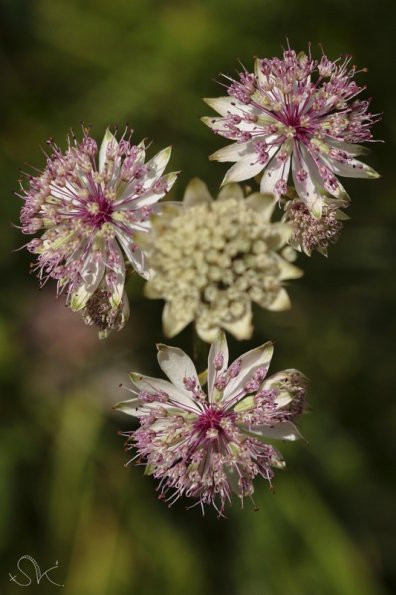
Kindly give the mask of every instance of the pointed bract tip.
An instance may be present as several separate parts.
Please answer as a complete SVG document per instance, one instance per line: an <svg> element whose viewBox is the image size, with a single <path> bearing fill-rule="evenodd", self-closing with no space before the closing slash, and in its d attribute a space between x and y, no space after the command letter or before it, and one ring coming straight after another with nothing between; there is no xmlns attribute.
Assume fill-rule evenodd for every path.
<svg viewBox="0 0 396 595"><path fill-rule="evenodd" d="M214 118L208 116L204 116L200 118L200 119L204 124L210 127Z"/></svg>
<svg viewBox="0 0 396 595"><path fill-rule="evenodd" d="M270 340L265 343L261 345L261 347L263 350L269 347L273 347L274 346L274 342L271 340Z"/></svg>
<svg viewBox="0 0 396 595"><path fill-rule="evenodd" d="M222 181L220 185L220 189L221 188L226 185L227 185L228 181L227 174L226 174Z"/></svg>
<svg viewBox="0 0 396 595"><path fill-rule="evenodd" d="M217 335L216 340L225 341L226 341L226 335L224 331L223 330L219 330Z"/></svg>
<svg viewBox="0 0 396 595"><path fill-rule="evenodd" d="M138 381L142 379L143 378L141 374L133 372L129 372L129 377L130 377L132 381Z"/></svg>

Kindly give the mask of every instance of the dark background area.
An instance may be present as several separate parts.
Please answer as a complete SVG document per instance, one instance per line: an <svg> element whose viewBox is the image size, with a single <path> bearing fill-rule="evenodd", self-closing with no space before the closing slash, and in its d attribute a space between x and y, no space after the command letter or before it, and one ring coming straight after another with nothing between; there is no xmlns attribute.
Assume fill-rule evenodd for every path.
<svg viewBox="0 0 396 595"><path fill-rule="evenodd" d="M394 383L395 365L395 163L396 85L393 72L396 4L392 2L249 0L160 1L148 0L0 0L1 131L0 144L1 204L0 263L1 269L0 326L1 433L0 438L0 593L12 595L23 589L8 581L20 556L30 553L45 570L59 561L59 570L49 575L63 586L64 595L153 595L199 595L384 595L396 592L395 453L396 412ZM369 70L358 75L358 83L367 83L373 111L385 114L373 133L386 144L375 143L366 161L383 174L379 181L343 180L353 200L343 235L326 259L319 254L297 261L305 271L304 278L289 284L293 308L287 313L255 312L255 334L250 342L230 342L233 356L271 338L277 344L271 371L295 366L309 375L311 412L300 423L307 442L280 445L289 467L275 478L273 495L264 481L257 481L255 498L259 513L246 501L244 511L236 500L226 519L218 520L210 509L203 519L198 508L187 511L183 500L170 509L157 500L154 482L135 467L123 468L127 458L117 431L133 428L133 420L112 412L111 404L126 397L118 387L130 369L157 375L154 342L161 340L161 303L142 299L142 282L135 278L128 286L132 313L126 328L103 342L57 299L53 282L41 290L29 271L30 255L17 249L27 241L16 227L21 201L11 195L25 162L41 168L45 161L40 149L51 135L62 147L69 127L79 130L80 122L93 123L92 134L100 141L107 124L132 125L135 140L154 139L150 155L169 144L174 145L170 169L183 171L170 196L181 199L186 182L194 175L206 179L214 195L228 165L208 162L207 156L225 143L198 120L211 112L200 98L224 94L217 81L221 72L234 74L240 59L250 70L254 58L280 55L286 34L295 50L305 50L310 40L313 53L319 56L321 42L331 60L344 53L352 53L354 63ZM42 578L41 585L29 587L28 592L52 593L60 590ZM191 351L191 328L171 342Z"/></svg>

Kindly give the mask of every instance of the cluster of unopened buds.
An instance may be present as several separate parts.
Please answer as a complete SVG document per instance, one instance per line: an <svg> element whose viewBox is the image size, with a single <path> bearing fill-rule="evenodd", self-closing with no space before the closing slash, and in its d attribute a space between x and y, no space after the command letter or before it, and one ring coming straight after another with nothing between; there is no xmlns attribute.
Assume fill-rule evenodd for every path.
<svg viewBox="0 0 396 595"><path fill-rule="evenodd" d="M196 178L187 185L182 202L161 201L176 181L177 173L164 174L171 152L170 146L147 160L145 143L134 144L128 127L119 139L108 129L99 148L89 129L83 126L81 140L70 134L65 151L49 139L46 166L38 175L25 174L18 196L24 200L21 216L22 232L33 236L26 248L38 257L33 267L42 283L55 278L58 294L65 293L67 306L81 313L85 323L97 326L100 338L124 327L130 313L125 286L128 273L134 271L146 279L145 295L165 300L163 315L164 334L172 338L192 322L200 339L210 344L207 373L199 375L189 357L177 348L159 346L158 360L169 381L131 374L133 398L116 406L139 419L139 429L127 433L127 447L136 450L135 459L146 466L146 472L158 479L160 496L172 503L183 495L194 499L202 506L212 503L221 515L233 492L241 498L253 496L253 479L259 474L271 483L274 468L284 467L282 456L265 438L294 439L301 437L293 421L304 409L306 378L295 369L267 376L273 346L269 343L247 353L228 366L228 350L224 330L240 340L252 337L252 303L271 311L288 309L291 304L284 282L303 275L294 262L297 250L309 256L316 250L326 255L329 246L338 239L350 200L338 177L378 178L376 171L356 158L367 151L360 144L372 140L371 127L380 117L368 112L369 102L358 98L363 90L354 80L357 71L348 58L331 61L323 54L319 60L288 48L281 58L256 59L252 73L244 69L235 80L225 76L227 96L204 100L220 115L202 118L213 132L233 142L211 154L210 159L233 164L226 173L217 199L212 197L205 183ZM240 186L241 182L257 179L257 190Z"/></svg>

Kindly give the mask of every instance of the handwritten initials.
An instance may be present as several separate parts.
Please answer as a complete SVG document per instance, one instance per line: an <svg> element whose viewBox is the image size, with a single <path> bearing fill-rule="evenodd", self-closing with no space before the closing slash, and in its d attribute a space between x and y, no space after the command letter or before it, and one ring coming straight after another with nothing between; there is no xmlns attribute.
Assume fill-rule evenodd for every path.
<svg viewBox="0 0 396 595"><path fill-rule="evenodd" d="M10 581L15 583L21 587L27 587L32 584L32 580L28 573L23 570L20 565L23 560L26 560L33 565L36 581L38 586L44 577L52 584L59 587L65 586L57 583L51 579L48 573L53 570L58 568L58 561L56 561L55 565L49 568L44 572L42 572L38 564L34 558L28 555L24 555L19 558L17 564L17 568L20 573L25 576L28 582L21 582L17 579L17 575L13 575L9 572Z"/></svg>

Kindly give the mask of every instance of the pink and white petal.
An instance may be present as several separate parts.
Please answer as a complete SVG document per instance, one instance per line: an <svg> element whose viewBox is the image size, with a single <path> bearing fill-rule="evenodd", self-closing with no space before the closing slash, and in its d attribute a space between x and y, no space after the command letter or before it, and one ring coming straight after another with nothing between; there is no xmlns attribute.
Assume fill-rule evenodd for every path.
<svg viewBox="0 0 396 595"><path fill-rule="evenodd" d="M183 388L181 390L172 383L164 379L160 379L147 376L136 373L129 373L133 388L138 393L141 391L166 393L173 402L161 403L160 406L167 408L178 404L190 407L195 406L194 402L187 391ZM158 403L145 403L141 405L143 408L157 407Z"/></svg>
<svg viewBox="0 0 396 595"><path fill-rule="evenodd" d="M356 159L352 158L348 159L348 161L344 163L338 161L330 157L323 157L323 159L328 165L331 170L336 174L344 177L357 178L368 178L377 179L381 175L372 168L366 164Z"/></svg>
<svg viewBox="0 0 396 595"><path fill-rule="evenodd" d="M217 133L227 138L232 138L232 135L230 133L230 121L228 117L202 117L201 121ZM254 122L245 120L241 120L237 126L237 130L245 132L256 133L260 131L261 127Z"/></svg>
<svg viewBox="0 0 396 595"><path fill-rule="evenodd" d="M225 117L230 114L235 114L240 116L244 114L255 114L259 111L253 107L243 104L236 99L229 96L224 97L210 98L204 98L203 101L222 116Z"/></svg>
<svg viewBox="0 0 396 595"><path fill-rule="evenodd" d="M133 232L129 233L129 234L115 226L114 228L115 230L116 236L127 259L130 263L134 265L136 259L135 252L139 249L136 245L133 240L134 240ZM141 274L139 265L138 263L136 270ZM139 264L140 256L139 255L137 259Z"/></svg>
<svg viewBox="0 0 396 595"><path fill-rule="evenodd" d="M262 389L269 390L280 390L280 394L283 394L285 391L285 384L292 382L293 385L297 385L303 387L307 385L308 381L307 377L298 370L293 368L291 369L286 369L273 374L265 379L261 387ZM280 408L285 405L292 400L293 397L290 397L288 401L277 400L278 408Z"/></svg>
<svg viewBox="0 0 396 595"><path fill-rule="evenodd" d="M350 202L349 196L344 187L340 182L335 176L331 166L328 161L325 155L321 154L316 156L316 164L317 172L317 181L319 178L320 182L317 186L325 190L338 201L344 206ZM333 184L326 184L325 180L320 173L319 166L324 166L325 170L329 170L332 178L333 178Z"/></svg>
<svg viewBox="0 0 396 595"><path fill-rule="evenodd" d="M161 197L165 195L165 193L169 192L172 187L176 181L180 172L178 171L176 172L171 172L167 174L166 174L160 178L160 181L165 183L167 189L157 194Z"/></svg>
<svg viewBox="0 0 396 595"><path fill-rule="evenodd" d="M60 186L53 182L51 182L50 185L51 197L69 203L69 202L76 206L80 206L80 201L79 196L81 192L81 188L79 188L67 181L64 186ZM89 187L88 183L85 177L82 177L82 180L86 187ZM54 203L58 201L53 201L49 196L46 202L50 202Z"/></svg>
<svg viewBox="0 0 396 595"><path fill-rule="evenodd" d="M315 217L320 218L322 213L323 201L323 197L317 187L316 179L323 189L323 184L319 179L317 168L312 158L307 150L300 144L293 154L292 173L295 186L298 195L305 203L310 211ZM301 151L301 156L297 153Z"/></svg>
<svg viewBox="0 0 396 595"><path fill-rule="evenodd" d="M261 60L260 58L256 58L254 64L254 73L257 79L259 85L263 86L261 85L267 86L268 82L268 78L266 77L262 71L261 66Z"/></svg>
<svg viewBox="0 0 396 595"><path fill-rule="evenodd" d="M231 113L238 113L239 109L243 106L239 101L229 96L224 97L210 98L203 98L203 101L218 113L224 117Z"/></svg>
<svg viewBox="0 0 396 595"><path fill-rule="evenodd" d="M143 140L137 145L138 151L138 153L135 159L135 163L140 165L144 164L146 156L146 147L145 140Z"/></svg>
<svg viewBox="0 0 396 595"><path fill-rule="evenodd" d="M140 417L146 413L142 405L137 397L116 403L113 407L113 409L121 411L126 414L136 417Z"/></svg>
<svg viewBox="0 0 396 595"><path fill-rule="evenodd" d="M266 343L256 348L245 353L236 361L240 360L241 363L240 372L235 378L231 378L224 391L224 399L229 399L239 394L246 383L250 381L258 368L264 368L268 371L272 357L274 349L272 342L266 342Z"/></svg>
<svg viewBox="0 0 396 595"><path fill-rule="evenodd" d="M347 153L352 156L366 155L370 153L370 149L364 146L335 140L336 139L326 138L326 143L331 146Z"/></svg>
<svg viewBox="0 0 396 595"><path fill-rule="evenodd" d="M229 465L225 465L224 470L232 492L242 500L240 482L239 484L240 475L235 468Z"/></svg>
<svg viewBox="0 0 396 595"><path fill-rule="evenodd" d="M111 133L109 129L107 128L102 142L99 151L99 173L103 172L104 169L107 162L107 151L110 146L118 147L118 142L115 136Z"/></svg>
<svg viewBox="0 0 396 595"><path fill-rule="evenodd" d="M107 249L108 247L108 259L106 264L107 270L105 274L105 280L110 293L110 303L113 308L118 308L121 303L124 292L125 280L125 269L124 258L117 241L113 240L108 242Z"/></svg>
<svg viewBox="0 0 396 595"><path fill-rule="evenodd" d="M207 117L205 116L201 118L201 121L215 132L227 138L231 137L230 136L229 129L226 127L227 119L223 117Z"/></svg>
<svg viewBox="0 0 396 595"><path fill-rule="evenodd" d="M137 273L142 277L147 280L150 278L150 274L145 255L143 251L138 247L136 247L131 254L130 262Z"/></svg>
<svg viewBox="0 0 396 595"><path fill-rule="evenodd" d="M146 178L144 184L145 187L149 186L152 182L161 177L169 161L171 154L172 148L173 147L169 146L162 150L146 163Z"/></svg>
<svg viewBox="0 0 396 595"><path fill-rule="evenodd" d="M271 458L271 466L276 469L284 470L286 467L286 463L282 455L278 450L274 448L272 451Z"/></svg>
<svg viewBox="0 0 396 595"><path fill-rule="evenodd" d="M260 192L263 194L271 194L275 196L279 196L275 190L276 183L281 180L284 180L287 184L290 166L290 155L285 162L277 157L278 153L283 149L276 147L272 147L270 151L273 155L271 159L265 168L260 184Z"/></svg>
<svg viewBox="0 0 396 595"><path fill-rule="evenodd" d="M173 186L178 176L179 172L172 172L161 177L158 181L164 184L164 189L159 191L153 191L151 186L148 188L144 194L134 197L133 195L135 182L133 182L125 188L120 198L116 202L115 204L119 204L123 202L133 210L137 210L145 206L151 206L158 202ZM156 182L151 180L151 184Z"/></svg>
<svg viewBox="0 0 396 595"><path fill-rule="evenodd" d="M288 421L278 422L272 426L268 425L253 426L248 428L248 432L255 434L264 438L276 439L280 440L295 441L299 439L303 439L302 435L296 426L292 422Z"/></svg>
<svg viewBox="0 0 396 595"><path fill-rule="evenodd" d="M333 191L332 192L329 188L328 192L334 197L342 203L342 206L347 206L351 201L349 195L345 189L345 188L337 178L337 189Z"/></svg>
<svg viewBox="0 0 396 595"><path fill-rule="evenodd" d="M211 399L215 380L217 375L221 374L227 369L229 356L227 342L225 334L221 331L216 339L212 344L209 351L208 360L208 378L207 382L208 392L208 398L211 403ZM222 365L220 369L216 370L214 365L216 357L222 355Z"/></svg>
<svg viewBox="0 0 396 595"><path fill-rule="evenodd" d="M73 311L78 311L84 308L90 298L96 290L102 280L105 273L105 265L102 257L96 253L90 253L84 263L81 272L81 284L75 292L71 295L70 306Z"/></svg>
<svg viewBox="0 0 396 595"><path fill-rule="evenodd" d="M78 311L85 307L92 294L91 292L87 291L86 287L82 283L78 288L71 296L70 301L70 306L72 311Z"/></svg>
<svg viewBox="0 0 396 595"><path fill-rule="evenodd" d="M128 320L130 315L130 311L129 300L127 295L125 289L124 290L122 300L121 322L121 329Z"/></svg>
<svg viewBox="0 0 396 595"><path fill-rule="evenodd" d="M275 404L277 409L280 409L287 406L293 399L293 397L288 390L281 390L277 392L275 400Z"/></svg>
<svg viewBox="0 0 396 595"><path fill-rule="evenodd" d="M158 201L162 198L163 194L158 193L148 190L146 193L126 203L125 206L127 210L131 210L133 211L138 210L144 207L151 206L158 203ZM123 205L121 203L120 207L122 210Z"/></svg>
<svg viewBox="0 0 396 595"><path fill-rule="evenodd" d="M126 205L133 205L133 202L137 196L136 188L137 180L134 178L132 178L125 187L114 202L114 207L118 207L124 203Z"/></svg>
<svg viewBox="0 0 396 595"><path fill-rule="evenodd" d="M261 163L259 161L255 155L251 155L243 158L238 162L233 165L227 172L222 182L221 187L231 182L237 182L246 180L255 177L263 169L264 165Z"/></svg>
<svg viewBox="0 0 396 595"><path fill-rule="evenodd" d="M146 232L150 229L152 224L151 223L150 219L140 221L136 221L129 223L129 226L131 235L135 233Z"/></svg>
<svg viewBox="0 0 396 595"><path fill-rule="evenodd" d="M345 221L350 220L350 217L344 212L338 209L336 211L336 215L337 219L341 221Z"/></svg>
<svg viewBox="0 0 396 595"><path fill-rule="evenodd" d="M282 179L287 183L289 176L291 165L291 156L289 153L289 156L284 164L284 167L282 171Z"/></svg>
<svg viewBox="0 0 396 595"><path fill-rule="evenodd" d="M213 200L211 195L205 182L197 177L193 177L189 182L186 187L183 198L183 206L188 207L194 206L198 204L210 204Z"/></svg>
<svg viewBox="0 0 396 595"><path fill-rule="evenodd" d="M176 387L184 392L187 392L185 388L184 381L185 378L191 378L196 381L197 387L200 387L198 376L195 366L190 357L183 351L179 348L158 344L157 347L158 351L157 356L160 367L172 383Z"/></svg>
<svg viewBox="0 0 396 595"><path fill-rule="evenodd" d="M252 141L242 142L243 143L236 142L226 146L218 150L209 156L209 160L214 160L220 162L236 162L248 155L255 155L254 145Z"/></svg>

